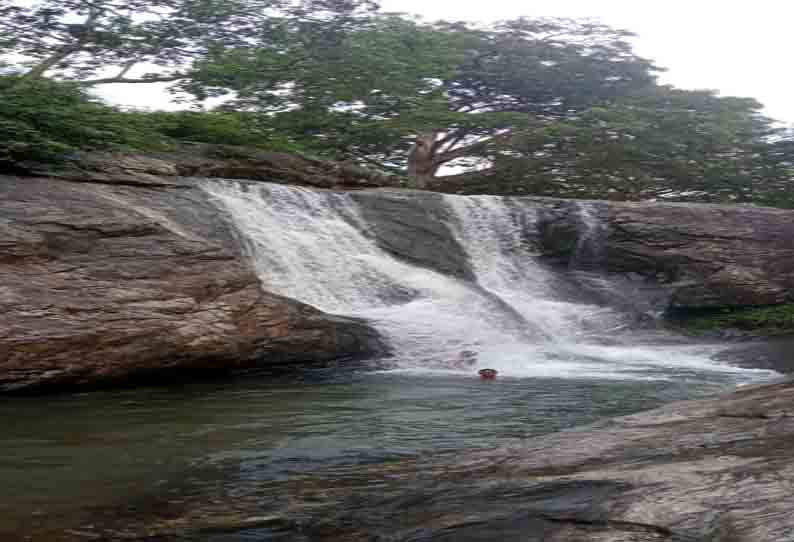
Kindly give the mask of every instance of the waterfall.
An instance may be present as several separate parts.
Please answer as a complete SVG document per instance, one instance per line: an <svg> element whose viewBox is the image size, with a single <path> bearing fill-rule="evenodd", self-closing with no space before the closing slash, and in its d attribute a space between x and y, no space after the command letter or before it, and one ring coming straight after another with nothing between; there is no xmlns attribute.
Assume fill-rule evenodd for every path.
<svg viewBox="0 0 794 542"><path fill-rule="evenodd" d="M456 373L449 363L463 348L477 351L479 357L475 368L494 367L507 376L543 376L581 378L662 378L688 371L739 371L710 361L708 348L646 344L626 326L627 320L615 309L574 299L559 293L559 278L540 264L525 233L537 223L537 211L530 203L508 204L504 198L488 196L444 196L443 203L449 210L449 228L470 260L476 279L474 283L402 261L380 248L354 200L344 193L272 184L207 179L203 187L232 220L265 289L305 302L326 312L368 318L392 345L394 371Z"/></svg>
<svg viewBox="0 0 794 542"><path fill-rule="evenodd" d="M465 249L475 270L478 282L482 287L505 300L521 314L525 320L539 328L545 341L564 345L579 341L595 332L611 331L623 325L619 315L609 308L560 300L557 291L557 278L547 269L538 264L536 256L527 244L524 227L537 224L537 209L530 205L509 207L504 198L494 196L444 196L456 219L452 227L458 241Z"/></svg>

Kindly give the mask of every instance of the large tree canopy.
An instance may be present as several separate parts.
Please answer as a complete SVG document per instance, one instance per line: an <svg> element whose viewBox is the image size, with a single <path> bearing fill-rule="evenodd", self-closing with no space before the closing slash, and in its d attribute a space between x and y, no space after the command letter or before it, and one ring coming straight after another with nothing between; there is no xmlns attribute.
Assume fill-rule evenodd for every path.
<svg viewBox="0 0 794 542"><path fill-rule="evenodd" d="M686 91L658 84L656 65L632 52L630 34L595 22L564 19L518 19L487 27L463 23L426 23L401 15L380 14L371 0L0 0L0 66L16 75L5 82L5 91L28 113L23 85L66 80L84 87L116 82L143 83L170 81L200 101L213 96L227 97L218 117L180 116L177 128L152 115L157 130L198 133L205 139L224 134L232 141L273 141L317 155L363 163L409 175L415 186L460 192L517 193L622 199L674 198L792 205L791 188L794 177L792 136L760 113L760 104L748 99L721 97L709 91Z"/></svg>
<svg viewBox="0 0 794 542"><path fill-rule="evenodd" d="M459 23L423 24L397 15L358 19L338 33L322 33L321 27L295 26L282 28L291 37L280 41L284 46L256 50L230 47L209 58L197 80L197 88L236 94L226 108L261 112L269 125L316 152L409 173L416 185L463 192L520 193L623 199L671 198L722 201L769 201L772 189L779 200L791 184L790 139L760 113L760 104L750 99L720 97L710 91L684 91L657 84L658 67L633 53L626 33L600 24L562 19L520 19L485 28ZM469 171L456 175L449 166Z"/></svg>
<svg viewBox="0 0 794 542"><path fill-rule="evenodd" d="M500 185L502 190L571 197L603 198L636 200L654 198L682 197L704 200L749 202L761 191L789 178L791 171L782 160L782 155L774 156L772 140L783 135L769 119L759 114L760 104L751 99L721 98L709 91L686 91L663 86L644 88L640 93L606 101L571 118L551 122L512 139L509 147L496 155L490 183ZM487 181L468 176L469 180L481 185Z"/></svg>
<svg viewBox="0 0 794 542"><path fill-rule="evenodd" d="M634 54L626 40L629 34L598 24L570 20L518 19L485 30L460 23L425 25L400 17L382 17L361 21L334 41L307 36L304 27L295 32L287 48L270 50L228 49L206 66L206 85L226 87L238 93L234 106L281 114L284 122L332 141L351 157L410 168L416 178L433 178L446 163L484 158L522 130L553 119L569 118L599 102L631 93L654 82L655 66ZM370 134L365 140L356 134Z"/></svg>

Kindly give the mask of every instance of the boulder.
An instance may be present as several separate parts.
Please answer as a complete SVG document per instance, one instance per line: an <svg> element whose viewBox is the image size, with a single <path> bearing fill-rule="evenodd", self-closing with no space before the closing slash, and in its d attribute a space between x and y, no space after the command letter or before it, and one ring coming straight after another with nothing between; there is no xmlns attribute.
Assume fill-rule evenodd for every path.
<svg viewBox="0 0 794 542"><path fill-rule="evenodd" d="M435 541L610 542L698 541L707 542L784 542L794 536L794 495L789 484L794 470L794 418L791 413L794 385L791 381L742 389L718 398L676 403L655 410L600 422L589 426L525 440L515 445L490 451L422 459L400 465L377 466L357 476L381 481L372 492L362 491L361 486L335 479L338 501L314 512L302 531L309 539L330 542L352 540ZM309 504L314 494L296 492ZM322 484L314 490L324 496Z"/></svg>

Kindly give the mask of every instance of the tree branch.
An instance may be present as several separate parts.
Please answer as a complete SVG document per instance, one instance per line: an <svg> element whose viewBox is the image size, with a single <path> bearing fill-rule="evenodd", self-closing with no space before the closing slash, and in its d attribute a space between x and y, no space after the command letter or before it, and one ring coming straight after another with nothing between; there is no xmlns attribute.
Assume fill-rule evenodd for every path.
<svg viewBox="0 0 794 542"><path fill-rule="evenodd" d="M73 44L63 46L59 48L52 54L30 70L21 78L24 80L36 80L41 79L48 70L62 62L70 56L80 50L82 44L78 42Z"/></svg>
<svg viewBox="0 0 794 542"><path fill-rule="evenodd" d="M129 61L124 65L123 66L121 70L116 76L116 78L121 79L123 79L132 68L133 68L136 63L137 65L137 61L138 60L134 59Z"/></svg>
<svg viewBox="0 0 794 542"><path fill-rule="evenodd" d="M56 66L65 60L70 56L82 50L87 41L87 37L90 33L101 13L91 4L89 13L82 25L84 30L80 36L75 38L73 42L64 44L49 56L22 76L22 80L28 81L41 79L48 70Z"/></svg>
<svg viewBox="0 0 794 542"><path fill-rule="evenodd" d="M81 81L77 81L78 84L85 86L93 86L105 84L114 84L118 83L129 84L139 84L152 83L173 82L183 79L187 76L183 74L173 74L175 75L137 78L128 78L121 76L117 76Z"/></svg>

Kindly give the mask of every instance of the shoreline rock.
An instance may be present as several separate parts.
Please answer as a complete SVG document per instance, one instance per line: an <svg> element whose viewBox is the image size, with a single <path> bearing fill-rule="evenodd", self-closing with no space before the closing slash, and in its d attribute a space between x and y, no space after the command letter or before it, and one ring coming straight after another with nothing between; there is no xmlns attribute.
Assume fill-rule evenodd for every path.
<svg viewBox="0 0 794 542"><path fill-rule="evenodd" d="M262 290L258 277L239 250L233 232L201 190L84 184L65 180L0 176L0 393L29 393L116 384L138 378L156 380L156 375L178 372L189 379L191 372L225 371L284 363L328 361L336 358L377 355L385 350L376 332L363 321L325 314L304 304Z"/></svg>
<svg viewBox="0 0 794 542"><path fill-rule="evenodd" d="M386 540L397 542L788 542L794 533L794 494L791 490L794 468L794 380L744 387L718 397L672 403L659 408L531 438L493 450L426 455L404 460L359 466L356 470L305 474L284 480L237 485L232 501L219 500L216 492L198 494L174 507L153 507L150 514L121 515L117 509L103 510L102 520L93 519L91 536L111 540L121 531L131 540L189 540L208 526L227 525L242 538L254 536L317 542L347 542L361 540ZM245 518L253 517L278 518L274 523L245 525Z"/></svg>
<svg viewBox="0 0 794 542"><path fill-rule="evenodd" d="M315 511L299 532L310 540L339 541L387 538L396 541L453 541L520 540L524 542L646 542L665 541L710 542L785 542L794 537L794 493L790 492L794 468L794 382L790 381L747 387L717 398L675 403L657 409L526 440L520 445L451 458L433 458L369 473L373 478L392 480L391 485L380 485L372 494L358 486L330 507L348 511L342 514L325 509Z"/></svg>

